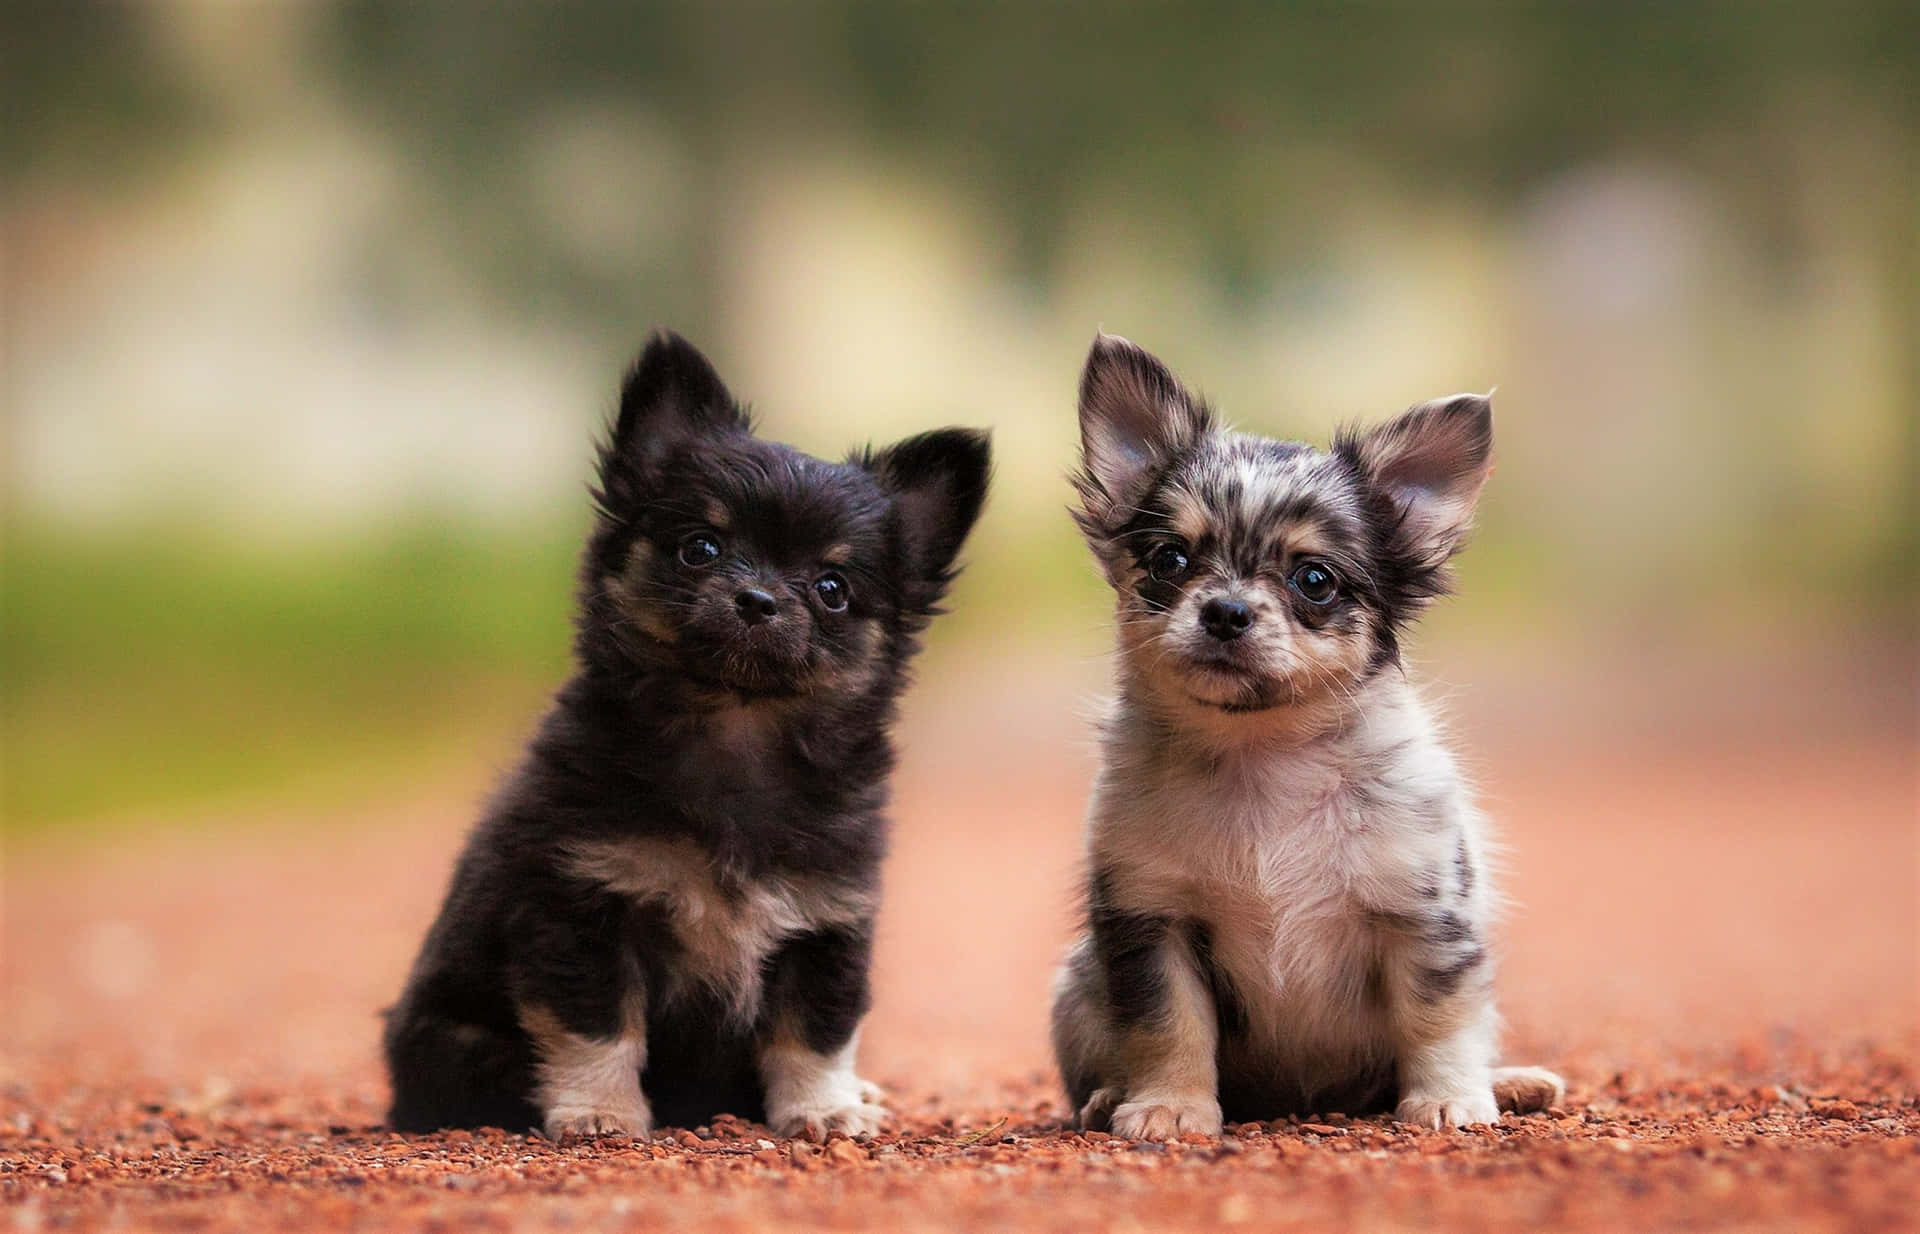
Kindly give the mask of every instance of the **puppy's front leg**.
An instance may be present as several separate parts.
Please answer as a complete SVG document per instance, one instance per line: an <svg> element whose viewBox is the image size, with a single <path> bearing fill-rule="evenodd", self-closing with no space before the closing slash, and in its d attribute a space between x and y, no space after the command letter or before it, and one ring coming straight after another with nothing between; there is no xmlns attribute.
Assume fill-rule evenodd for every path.
<svg viewBox="0 0 1920 1234"><path fill-rule="evenodd" d="M593 897L582 903L554 899L522 914L514 932L514 959L509 973L518 1021L533 1043L536 1059L533 1104L542 1112L544 1133L555 1141L566 1136L628 1135L643 1138L651 1134L651 1113L639 1082L647 1051L647 1008L644 981L631 957L622 947L624 913L618 905Z"/></svg>
<svg viewBox="0 0 1920 1234"><path fill-rule="evenodd" d="M1113 1024L1124 1081L1123 1091L1108 1120L1111 1133L1130 1139L1171 1140L1185 1134L1219 1135L1223 1123L1217 1088L1216 1050L1219 1025L1213 996L1186 936L1164 917L1130 912L1111 905L1097 879L1089 914L1096 955L1104 973L1109 1014Z"/></svg>
<svg viewBox="0 0 1920 1234"><path fill-rule="evenodd" d="M1491 993L1491 963L1478 929L1458 912L1440 911L1430 915L1406 918L1407 926L1398 934L1389 967L1391 1008L1397 1042L1400 1098L1395 1115L1400 1121L1432 1128L1495 1123L1500 1116L1493 1089L1496 1022Z"/></svg>
<svg viewBox="0 0 1920 1234"><path fill-rule="evenodd" d="M834 1130L857 1136L877 1131L887 1116L878 1087L861 1079L853 1070L860 1023L870 1005L868 971L871 955L871 922L799 935L784 944L771 963L760 1030L759 1067L765 1088L768 1123L777 1135L804 1135L818 1142Z"/></svg>

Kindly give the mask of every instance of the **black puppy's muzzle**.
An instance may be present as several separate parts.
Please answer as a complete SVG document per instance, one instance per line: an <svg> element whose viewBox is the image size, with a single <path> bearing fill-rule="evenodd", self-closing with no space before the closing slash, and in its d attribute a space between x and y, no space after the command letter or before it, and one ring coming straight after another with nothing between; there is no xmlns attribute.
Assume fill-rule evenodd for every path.
<svg viewBox="0 0 1920 1234"><path fill-rule="evenodd" d="M778 611L778 604L773 594L758 588L746 588L738 592L734 598L734 607L739 618L746 626L756 626L774 619Z"/></svg>

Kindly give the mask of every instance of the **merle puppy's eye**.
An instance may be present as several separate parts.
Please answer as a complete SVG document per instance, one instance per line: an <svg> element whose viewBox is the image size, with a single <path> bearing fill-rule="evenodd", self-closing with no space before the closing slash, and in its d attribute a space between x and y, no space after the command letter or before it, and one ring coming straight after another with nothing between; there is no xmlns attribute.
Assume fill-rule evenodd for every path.
<svg viewBox="0 0 1920 1234"><path fill-rule="evenodd" d="M717 537L708 532L694 532L681 539L678 551L679 561L690 567L702 567L710 564L720 556L721 548Z"/></svg>
<svg viewBox="0 0 1920 1234"><path fill-rule="evenodd" d="M813 584L813 590L823 606L830 611L838 612L847 609L849 601L849 589L845 579L839 573L828 571L815 580Z"/></svg>
<svg viewBox="0 0 1920 1234"><path fill-rule="evenodd" d="M1167 543L1154 548L1147 557L1146 566L1149 576L1156 581L1166 583L1177 581L1189 571L1190 562L1183 545L1176 543Z"/></svg>
<svg viewBox="0 0 1920 1234"><path fill-rule="evenodd" d="M1290 582L1296 592L1311 603L1323 606L1332 603L1338 593L1338 580L1329 567L1317 562L1306 562L1297 567L1291 576Z"/></svg>

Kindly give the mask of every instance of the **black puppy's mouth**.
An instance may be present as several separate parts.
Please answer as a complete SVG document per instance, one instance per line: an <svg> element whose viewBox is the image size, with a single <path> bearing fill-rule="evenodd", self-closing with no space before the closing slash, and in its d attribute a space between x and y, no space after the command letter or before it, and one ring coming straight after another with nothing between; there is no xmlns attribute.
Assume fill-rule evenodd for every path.
<svg viewBox="0 0 1920 1234"><path fill-rule="evenodd" d="M792 702L806 697L809 691L805 683L797 680L743 679L709 672L688 673L688 682L709 707L749 706Z"/></svg>
<svg viewBox="0 0 1920 1234"><path fill-rule="evenodd" d="M795 698L806 694L814 676L810 656L791 654L784 649L765 645L754 646L750 640L739 640L713 649L698 659L696 674L709 687L733 695L746 702Z"/></svg>
<svg viewBox="0 0 1920 1234"><path fill-rule="evenodd" d="M724 687L728 693L743 704L771 701L788 700L801 697L806 691L796 685L782 685L760 686L730 683Z"/></svg>
<svg viewBox="0 0 1920 1234"><path fill-rule="evenodd" d="M810 676L802 666L746 664L735 662L705 665L705 671L692 674L711 690L735 696L744 702L797 698L807 693Z"/></svg>

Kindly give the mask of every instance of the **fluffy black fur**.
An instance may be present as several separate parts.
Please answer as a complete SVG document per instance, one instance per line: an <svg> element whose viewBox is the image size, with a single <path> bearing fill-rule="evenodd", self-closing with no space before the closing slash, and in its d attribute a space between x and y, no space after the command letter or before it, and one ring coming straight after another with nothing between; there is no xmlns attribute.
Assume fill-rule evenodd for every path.
<svg viewBox="0 0 1920 1234"><path fill-rule="evenodd" d="M693 1126L723 1112L762 1120L768 1103L759 1058L777 1032L825 1055L847 1044L868 1007L867 974L892 751L888 735L910 656L954 573L954 558L983 505L990 470L985 434L945 429L833 464L760 439L707 360L680 336L653 336L625 381L617 418L600 453L596 517L581 564L575 671L472 835L384 1035L395 1128L540 1127L541 1045L527 1027L529 1007L579 1039L612 1039L636 1005L645 1007L644 1094L655 1124ZM693 924L670 895L652 895L584 868L579 854L691 853L692 883L714 910ZM780 927L773 938L695 936L778 890L820 908L818 924ZM702 957L757 945L730 989L695 968ZM774 616L750 621L746 612L764 603Z"/></svg>

